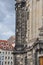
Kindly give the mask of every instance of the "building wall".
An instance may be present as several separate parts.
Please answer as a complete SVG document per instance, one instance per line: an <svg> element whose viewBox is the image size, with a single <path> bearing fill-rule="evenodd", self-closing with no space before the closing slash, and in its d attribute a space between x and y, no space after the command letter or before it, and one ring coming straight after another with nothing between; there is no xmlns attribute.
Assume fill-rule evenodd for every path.
<svg viewBox="0 0 43 65"><path fill-rule="evenodd" d="M42 26L42 21L43 21L43 3L42 0L28 0L26 1L26 6L25 7L27 10L26 10L27 13L25 13L27 15L25 16L27 19L26 19L27 21L26 22L27 22L27 30L26 30L27 32L26 32L26 37L25 37L26 39L25 39L28 44L30 40L32 40L32 39L34 40L35 38L39 37L39 28ZM16 8L16 24L18 20L21 22L21 21L23 21L23 17L21 17L21 11L23 13L23 11L21 9L18 8L18 9ZM18 34L19 33L19 36L17 35L17 37L19 37L17 40L19 39L19 42L21 42L21 33L22 31L20 31L21 29L19 28L20 29L18 33L18 29L16 30L17 32L16 34ZM16 0L17 3L20 3L21 2L21 0ZM21 25L20 23L17 23ZM24 12L25 12L25 9ZM18 15L18 16L17 15ZM27 16L27 17L26 16ZM22 19L21 19L22 18ZM18 25L17 26L18 26ZM17 27L18 28L18 27ZM23 33L22 34L23 34Z"/></svg>
<svg viewBox="0 0 43 65"><path fill-rule="evenodd" d="M26 8L28 9L26 10L27 13L26 15L27 15L27 21L26 22L27 22L27 32L26 32L26 37L27 37L27 39L25 39L27 41L27 43L30 43L30 46L32 42L34 43L35 41L34 40L36 39L37 37L39 37L39 29L42 26L42 22L43 22L43 5L42 4L43 3L42 0L28 0L26 1ZM33 52L34 53L32 57L32 51L31 51L27 53L27 63L29 63L27 65L31 64L30 65L33 65L34 62L34 65L35 65L36 62L34 60L36 60L36 58L35 57L37 57L35 56L35 51L33 50ZM19 20L19 23L18 23L19 25L17 25L18 27L16 28L16 31L21 34L21 32L23 33L23 31L20 30L19 32L18 27L21 25L22 22L25 22L23 20L22 21L20 20L22 18L23 19L23 17L20 16L21 15L21 10L20 9L19 10L16 9L16 15L18 15L16 20L17 20L16 23L17 23L18 20ZM19 44L21 41L20 41L21 40L21 37L20 36L18 37L18 34L16 40L18 44L18 41L19 41ZM20 0L16 0L17 2L20 2ZM24 58L23 62L25 61L25 58ZM25 63L22 64L25 65ZM21 29L20 27L19 29ZM19 59L20 60L21 57ZM24 27L25 27L25 24ZM17 39L17 38L19 38ZM16 57L18 57L16 56ZM25 12L25 11L24 12ZM18 14L19 13L19 14ZM21 23L20 22L21 22ZM19 39L19 40L18 39ZM23 39L24 40L24 39ZM18 41L17 40L18 40ZM29 42L30 41L30 42ZM31 42L32 41L32 42ZM34 42L33 41L34 41ZM23 56L22 56L23 57ZM21 65L21 64L20 65Z"/></svg>
<svg viewBox="0 0 43 65"><path fill-rule="evenodd" d="M27 14L29 12L29 16L27 15L28 19L27 19L27 42L28 42L28 45L27 46L31 46L32 44L34 44L35 41L36 41L37 38L39 37L39 34L40 32L39 32L39 28L43 26L43 2L42 2L43 0L27 0ZM36 62L37 62L37 65L39 65L39 58L37 57L37 60L36 60L36 56L35 56L35 49L33 50L33 52L29 51L29 52L27 52L27 65L36 65ZM37 56L38 56L39 53L37 53ZM34 55L32 56L32 54ZM36 61L35 60L36 60ZM31 62L32 61L32 62Z"/></svg>
<svg viewBox="0 0 43 65"><path fill-rule="evenodd" d="M14 65L14 58L12 53L13 51L4 50L0 49L0 65Z"/></svg>
<svg viewBox="0 0 43 65"><path fill-rule="evenodd" d="M27 65L33 65L33 57L32 50L28 52L27 55Z"/></svg>
<svg viewBox="0 0 43 65"><path fill-rule="evenodd" d="M39 29L42 25L42 0L28 0L27 5L28 3L28 9L27 9L29 12L29 19L27 19L27 31L28 33L27 32L28 37L28 41L32 39L34 39L38 37L39 37Z"/></svg>

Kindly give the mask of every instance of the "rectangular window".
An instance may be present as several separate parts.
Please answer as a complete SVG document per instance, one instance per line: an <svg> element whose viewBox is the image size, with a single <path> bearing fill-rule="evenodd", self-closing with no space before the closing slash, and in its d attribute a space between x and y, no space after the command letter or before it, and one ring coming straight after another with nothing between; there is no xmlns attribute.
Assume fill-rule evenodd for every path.
<svg viewBox="0 0 43 65"><path fill-rule="evenodd" d="M5 60L5 65L6 65L7 62Z"/></svg>
<svg viewBox="0 0 43 65"><path fill-rule="evenodd" d="M2 56L2 60L4 60L4 56Z"/></svg>
<svg viewBox="0 0 43 65"><path fill-rule="evenodd" d="M2 65L5 65L3 63L2 61Z"/></svg>
<svg viewBox="0 0 43 65"><path fill-rule="evenodd" d="M4 58L7 59L7 57Z"/></svg>
<svg viewBox="0 0 43 65"><path fill-rule="evenodd" d="M11 60L11 65L13 65L13 62Z"/></svg>
<svg viewBox="0 0 43 65"><path fill-rule="evenodd" d="M8 60L8 65L9 65L10 62Z"/></svg>
<svg viewBox="0 0 43 65"><path fill-rule="evenodd" d="M7 52L6 53L7 55Z"/></svg>
<svg viewBox="0 0 43 65"><path fill-rule="evenodd" d="M12 60L12 57L11 58Z"/></svg>
<svg viewBox="0 0 43 65"><path fill-rule="evenodd" d="M7 53L10 54L10 52Z"/></svg>
<svg viewBox="0 0 43 65"><path fill-rule="evenodd" d="M1 54L1 50L0 52Z"/></svg>
<svg viewBox="0 0 43 65"><path fill-rule="evenodd" d="M4 52L3 53L4 55Z"/></svg>
<svg viewBox="0 0 43 65"><path fill-rule="evenodd" d="M1 57L0 55L0 59L1 61Z"/></svg>

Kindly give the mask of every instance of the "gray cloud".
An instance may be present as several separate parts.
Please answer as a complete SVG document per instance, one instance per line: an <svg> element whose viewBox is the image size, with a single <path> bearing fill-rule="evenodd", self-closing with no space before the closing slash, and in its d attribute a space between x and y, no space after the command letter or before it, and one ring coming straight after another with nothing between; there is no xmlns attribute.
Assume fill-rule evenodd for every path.
<svg viewBox="0 0 43 65"><path fill-rule="evenodd" d="M0 39L8 39L8 37L12 36L10 35L15 35L15 13L14 2L16 1L12 0L0 0Z"/></svg>

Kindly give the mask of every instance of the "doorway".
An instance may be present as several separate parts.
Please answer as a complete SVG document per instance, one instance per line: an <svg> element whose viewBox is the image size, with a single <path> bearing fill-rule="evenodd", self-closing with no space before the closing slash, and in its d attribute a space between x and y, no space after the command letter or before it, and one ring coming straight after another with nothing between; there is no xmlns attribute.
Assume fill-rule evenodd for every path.
<svg viewBox="0 0 43 65"><path fill-rule="evenodd" d="M43 65L43 56L42 56L40 57L39 58L39 65Z"/></svg>

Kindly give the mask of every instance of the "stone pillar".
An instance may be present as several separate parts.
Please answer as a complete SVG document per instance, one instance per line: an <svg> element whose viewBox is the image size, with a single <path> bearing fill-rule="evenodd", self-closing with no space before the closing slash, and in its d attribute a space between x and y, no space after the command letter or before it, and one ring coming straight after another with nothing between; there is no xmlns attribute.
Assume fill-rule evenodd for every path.
<svg viewBox="0 0 43 65"><path fill-rule="evenodd" d="M15 58L15 65L25 65L25 48L27 44L26 42L26 38L27 26L27 19L26 15L27 17L26 8L26 1L24 0L16 0L15 8L16 10L16 41L15 45L16 43L14 52Z"/></svg>

